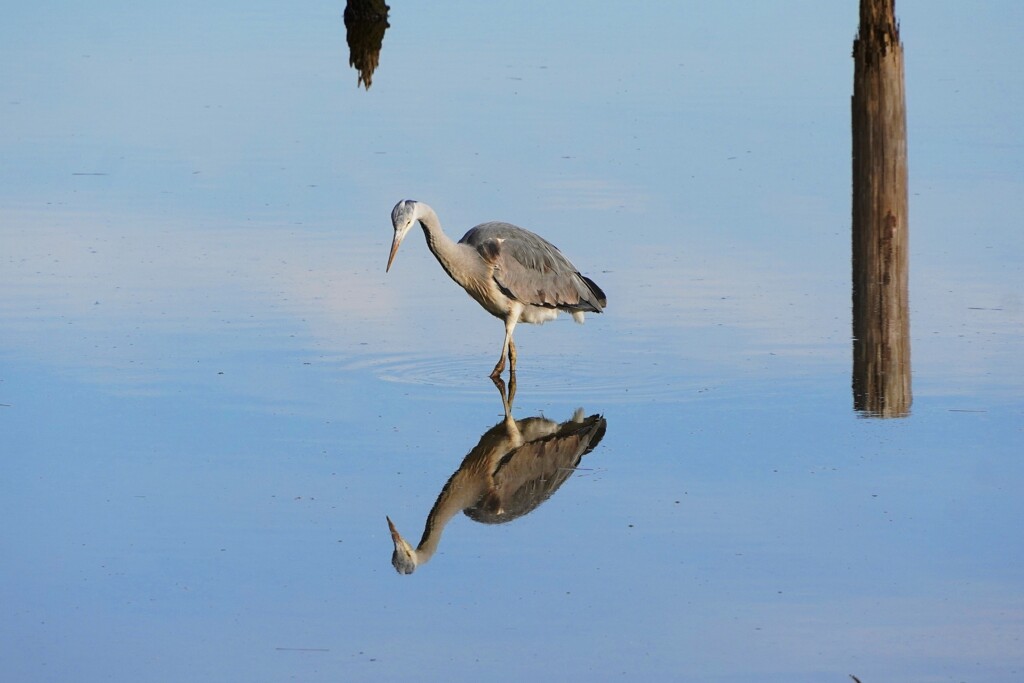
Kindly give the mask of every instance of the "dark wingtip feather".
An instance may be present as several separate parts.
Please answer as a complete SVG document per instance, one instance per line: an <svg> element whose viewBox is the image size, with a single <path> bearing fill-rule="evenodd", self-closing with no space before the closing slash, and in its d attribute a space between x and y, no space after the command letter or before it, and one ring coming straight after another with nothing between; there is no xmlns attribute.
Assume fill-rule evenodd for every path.
<svg viewBox="0 0 1024 683"><path fill-rule="evenodd" d="M601 289L595 282L586 276L579 275L586 284L596 298L601 308L604 308L607 304L606 294Z"/></svg>

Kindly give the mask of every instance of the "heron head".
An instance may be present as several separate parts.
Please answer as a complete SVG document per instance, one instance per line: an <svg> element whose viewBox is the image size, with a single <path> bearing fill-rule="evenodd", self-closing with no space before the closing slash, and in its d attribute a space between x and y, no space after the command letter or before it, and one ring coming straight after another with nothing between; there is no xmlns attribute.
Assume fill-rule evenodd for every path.
<svg viewBox="0 0 1024 683"><path fill-rule="evenodd" d="M386 272L390 269L402 241L417 219L417 202L413 200L401 200L395 206L392 212L392 219L394 230L394 236L390 254L387 265Z"/></svg>
<svg viewBox="0 0 1024 683"><path fill-rule="evenodd" d="M417 565L416 552L410 545L399 533L390 518L386 517L394 545L394 551L392 557L392 563L396 571L401 574L409 574L413 573Z"/></svg>

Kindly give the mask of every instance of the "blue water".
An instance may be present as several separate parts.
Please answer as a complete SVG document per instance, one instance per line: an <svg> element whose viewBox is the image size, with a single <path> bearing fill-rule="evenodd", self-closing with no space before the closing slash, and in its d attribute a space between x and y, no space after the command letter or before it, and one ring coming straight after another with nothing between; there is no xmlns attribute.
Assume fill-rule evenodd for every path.
<svg viewBox="0 0 1024 683"><path fill-rule="evenodd" d="M0 335L0 678L6 681L669 680L716 681L1019 681L1024 673L1024 502L1024 278L1021 35L1024 12L1013 2L961 9L905 0L897 3L906 55L910 176L912 406L908 417L879 420L854 411L851 389L849 104L857 4L787 2L767 4L394 3L370 89L350 66L342 2L286 7L272 3L45 5L11 7L0 30ZM609 294L606 314L516 329L520 368L513 416L569 420L578 407L607 419L607 434L549 500L509 524L485 525L459 514L448 523L436 555L409 577L394 572L386 514L414 542L449 477L503 413L488 374L500 350L503 328L451 283L414 233L386 276L391 207L402 197L429 202L453 238L483 220L509 220L547 236Z"/></svg>

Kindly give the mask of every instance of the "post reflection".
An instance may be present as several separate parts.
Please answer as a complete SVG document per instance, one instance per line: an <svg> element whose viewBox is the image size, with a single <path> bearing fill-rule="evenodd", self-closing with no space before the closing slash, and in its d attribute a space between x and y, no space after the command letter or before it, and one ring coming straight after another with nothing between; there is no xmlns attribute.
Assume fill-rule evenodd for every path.
<svg viewBox="0 0 1024 683"><path fill-rule="evenodd" d="M350 51L349 64L359 72L357 86L362 85L368 90L372 84L372 76L378 65L383 38L386 30L390 26L387 20L390 7L382 0L347 0L344 17L347 35L347 41Z"/></svg>
<svg viewBox="0 0 1024 683"><path fill-rule="evenodd" d="M502 398L504 418L481 436L478 444L466 455L458 469L447 480L428 515L422 536L415 549L401 536L391 519L387 518L394 546L392 564L400 574L410 574L419 566L429 561L438 548L444 528L460 511L475 521L488 524L506 523L530 513L548 499L570 478L582 459L600 443L606 431L606 421L599 413L584 417L584 409L578 408L568 420L558 423L541 416L515 420L511 414L515 393L515 379L513 374L507 395L503 379L494 379Z"/></svg>
<svg viewBox="0 0 1024 683"><path fill-rule="evenodd" d="M860 0L860 28L853 47L855 70L852 103L852 270L853 356L852 387L855 410L869 417L902 417L909 414L912 401L908 288L908 215L906 127L903 50L894 13L894 0Z"/></svg>

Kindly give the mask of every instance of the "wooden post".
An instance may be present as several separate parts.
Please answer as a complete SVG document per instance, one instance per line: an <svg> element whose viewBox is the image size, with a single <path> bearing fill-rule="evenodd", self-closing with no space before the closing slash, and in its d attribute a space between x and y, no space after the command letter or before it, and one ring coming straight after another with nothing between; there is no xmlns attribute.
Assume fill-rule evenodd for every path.
<svg viewBox="0 0 1024 683"><path fill-rule="evenodd" d="M852 214L853 391L855 409L872 417L901 417L909 414L912 399L911 384L908 292L908 213L906 124L903 51L894 9L894 0L860 0L860 27L853 46L855 69L852 103Z"/></svg>

